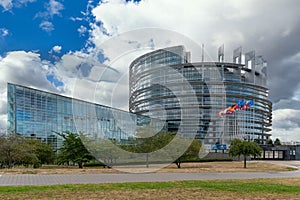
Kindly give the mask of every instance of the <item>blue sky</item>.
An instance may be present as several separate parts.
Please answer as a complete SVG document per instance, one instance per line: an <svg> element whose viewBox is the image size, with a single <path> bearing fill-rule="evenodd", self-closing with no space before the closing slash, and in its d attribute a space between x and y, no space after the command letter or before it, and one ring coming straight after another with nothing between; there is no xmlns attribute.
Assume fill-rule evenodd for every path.
<svg viewBox="0 0 300 200"><path fill-rule="evenodd" d="M272 134L285 140L300 140L300 81L299 77L300 71L300 0L229 0L225 1L215 0L188 0L184 1L176 0L144 0L136 1L114 0L89 0L85 1L57 0L0 0L0 131L6 129L6 82L11 82L88 100L92 100L96 96L99 103L110 105L111 99L107 97L116 87L111 83L117 82L120 89L115 95L119 101L115 103L118 108L127 109L129 103L123 100L128 98L128 66L131 61L146 50L185 43L175 36L181 35L199 44L204 43L209 59L216 60L217 49L220 45L225 44L225 60L231 61L232 50L241 45L244 53L252 50L264 56L268 63L268 82L270 90L270 98L274 104L273 121L273 129ZM199 61L199 55L195 49L190 48L193 61ZM95 94L95 88L91 84L100 82L100 90ZM175 34L162 36L164 30L170 31ZM146 28L156 28L156 33L151 34ZM136 29L141 31L136 35Z"/></svg>
<svg viewBox="0 0 300 200"><path fill-rule="evenodd" d="M49 1L40 0L18 7L14 7L8 11L2 11L0 14L1 24L0 28L8 30L8 35L1 39L0 54L2 55L9 51L22 50L28 51L32 50L36 50L40 52L44 58L47 58L52 47L57 45L62 47L61 54L63 54L69 51L79 50L85 47L88 36L88 33L79 34L78 30L81 26L85 27L89 26L88 16L84 16L84 12L86 12L87 7L87 3L82 3L86 1L57 1L60 6L49 10L50 5ZM46 22L52 23L53 27L48 30L40 27L41 23Z"/></svg>

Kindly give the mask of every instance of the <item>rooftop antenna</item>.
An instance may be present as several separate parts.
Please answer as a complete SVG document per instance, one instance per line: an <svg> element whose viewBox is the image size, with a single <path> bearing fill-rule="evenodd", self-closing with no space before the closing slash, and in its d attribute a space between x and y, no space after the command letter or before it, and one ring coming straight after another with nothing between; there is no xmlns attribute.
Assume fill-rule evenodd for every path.
<svg viewBox="0 0 300 200"><path fill-rule="evenodd" d="M202 62L204 62L204 44L202 42Z"/></svg>
<svg viewBox="0 0 300 200"><path fill-rule="evenodd" d="M218 62L224 62L224 44L218 48Z"/></svg>

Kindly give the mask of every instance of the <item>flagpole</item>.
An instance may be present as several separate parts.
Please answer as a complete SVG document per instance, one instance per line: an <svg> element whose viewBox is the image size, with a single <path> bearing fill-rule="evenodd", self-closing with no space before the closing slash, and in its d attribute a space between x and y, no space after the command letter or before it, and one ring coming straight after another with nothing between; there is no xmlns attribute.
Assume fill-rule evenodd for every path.
<svg viewBox="0 0 300 200"><path fill-rule="evenodd" d="M238 133L237 135L237 130L236 117L236 113L234 111L234 123L235 133L235 137L237 137Z"/></svg>
<svg viewBox="0 0 300 200"><path fill-rule="evenodd" d="M243 135L247 134L247 131L245 129L247 125L247 115L246 114L248 113L243 112ZM244 99L244 101L245 101L245 100Z"/></svg>

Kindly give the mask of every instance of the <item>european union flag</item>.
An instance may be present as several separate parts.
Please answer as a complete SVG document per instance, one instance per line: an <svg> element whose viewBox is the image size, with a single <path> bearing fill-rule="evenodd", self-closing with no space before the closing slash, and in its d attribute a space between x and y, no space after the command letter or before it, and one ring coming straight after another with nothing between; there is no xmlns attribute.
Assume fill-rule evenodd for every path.
<svg viewBox="0 0 300 200"><path fill-rule="evenodd" d="M250 107L254 105L254 100L251 100L247 102L248 107Z"/></svg>
<svg viewBox="0 0 300 200"><path fill-rule="evenodd" d="M245 102L244 100L240 100L238 103L238 109L240 109L244 106Z"/></svg>

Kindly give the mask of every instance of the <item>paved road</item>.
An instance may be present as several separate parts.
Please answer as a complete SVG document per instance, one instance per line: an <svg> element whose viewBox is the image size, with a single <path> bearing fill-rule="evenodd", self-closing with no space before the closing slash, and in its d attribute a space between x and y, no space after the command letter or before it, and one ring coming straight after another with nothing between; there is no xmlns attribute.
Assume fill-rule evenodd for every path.
<svg viewBox="0 0 300 200"><path fill-rule="evenodd" d="M283 172L249 172L245 173L241 172L225 173L154 173L132 174L121 173L119 174L52 174L45 175L41 174L29 174L7 175L0 175L0 186L7 186L34 185L47 185L70 184L85 184L92 183L90 184L107 183L136 182L156 182L167 181L190 180L196 180L239 179L266 178L289 178L300 177L300 170L295 171ZM283 165L287 165L296 167L300 167L300 161L293 163L288 163L284 162Z"/></svg>

